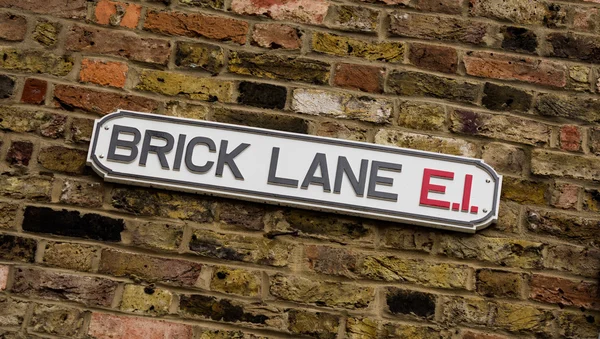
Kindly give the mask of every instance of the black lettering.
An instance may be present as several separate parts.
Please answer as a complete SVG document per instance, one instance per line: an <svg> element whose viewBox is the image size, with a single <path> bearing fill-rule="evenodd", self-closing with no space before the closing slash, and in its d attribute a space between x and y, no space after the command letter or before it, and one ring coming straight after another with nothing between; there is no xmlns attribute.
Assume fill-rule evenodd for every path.
<svg viewBox="0 0 600 339"><path fill-rule="evenodd" d="M224 169L224 165L227 164L232 172L235 178L240 180L244 180L242 175L234 160L237 156L250 146L250 144L243 143L234 149L231 153L227 153L228 140L222 140L220 147L219 154L216 171L215 175L221 177Z"/></svg>
<svg viewBox="0 0 600 339"><path fill-rule="evenodd" d="M301 188L307 189L310 184L322 185L324 191L329 192L331 191L328 169L326 158L326 155L322 153L317 153L314 158L308 171L306 176L303 181ZM318 167L321 169L321 177L316 177L315 173Z"/></svg>
<svg viewBox="0 0 600 339"><path fill-rule="evenodd" d="M215 162L209 161L204 165L200 166L195 165L192 161L193 154L195 146L200 144L209 147L209 152L213 153L216 152L216 147L215 143L211 139L203 137L194 137L189 143L186 148L185 161L186 166L190 171L200 173L205 173L209 171Z"/></svg>
<svg viewBox="0 0 600 339"><path fill-rule="evenodd" d="M360 170L359 179L357 179L346 157L342 156L339 156L337 165L335 181L334 186L334 193L340 194L342 183L344 173L345 173L351 184L357 196L363 196L364 194L366 181L367 169L369 161L365 159L361 160L361 165Z"/></svg>
<svg viewBox="0 0 600 339"><path fill-rule="evenodd" d="M168 133L159 131L150 130L146 130L142 147L139 165L144 166L146 165L148 155L150 152L155 153L158 157L162 168L168 170L169 168L165 153L171 152L174 144L174 139L172 135ZM162 139L166 141L166 145L162 146L155 146L151 145L152 138L157 138Z"/></svg>
<svg viewBox="0 0 600 339"><path fill-rule="evenodd" d="M367 198L371 198L380 199L394 201L398 201L398 195L393 193L381 192L376 190L376 186L377 184L392 186L393 184L393 179L391 178L378 176L378 170L384 170L401 172L402 165L398 164L376 161L372 161L369 182Z"/></svg>
<svg viewBox="0 0 600 339"><path fill-rule="evenodd" d="M298 180L291 179L278 177L276 175L278 163L280 148L276 147L273 147L272 152L270 163L268 178L268 184L281 185L286 186L290 186L296 188L298 187Z"/></svg>
<svg viewBox="0 0 600 339"><path fill-rule="evenodd" d="M137 145L140 141L141 137L141 134L139 130L135 128L118 125L113 125L113 131L111 136L107 158L109 160L129 163L133 162L136 158L138 154L138 149ZM132 141L127 141L118 139L120 133L126 133L133 134L134 137ZM130 150L130 155L124 155L116 154L116 148L125 148Z"/></svg>
<svg viewBox="0 0 600 339"><path fill-rule="evenodd" d="M173 166L173 170L178 171L180 170L182 160L183 156L183 153L185 145L186 135L182 134L180 135L179 135L176 152L175 158Z"/></svg>

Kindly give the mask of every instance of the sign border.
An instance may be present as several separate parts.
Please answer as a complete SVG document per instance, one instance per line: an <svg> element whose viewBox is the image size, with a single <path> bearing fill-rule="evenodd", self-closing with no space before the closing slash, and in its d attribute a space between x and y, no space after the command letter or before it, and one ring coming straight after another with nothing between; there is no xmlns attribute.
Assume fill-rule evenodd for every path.
<svg viewBox="0 0 600 339"><path fill-rule="evenodd" d="M448 229L471 233L487 227L497 220L502 176L497 174L493 168L486 164L484 160L431 152L324 137L287 132L207 121L145 113L119 109L115 112L95 120L91 143L88 153L87 162L93 169L107 181L127 184L134 182L139 185L212 195L290 206L358 216L367 216L371 218L396 222L403 222L441 229ZM298 140L366 149L404 155L436 159L466 164L472 164L488 173L495 181L493 206L485 216L474 221L468 222L409 213L325 201L232 188L225 188L220 186L116 172L100 163L95 154L100 127L109 121L119 117L134 117L152 120L165 121L212 128L279 137ZM387 214L396 218L388 218L370 213ZM173 185L189 186L189 189ZM359 209L362 213L352 212ZM342 208L343 212L334 207Z"/></svg>

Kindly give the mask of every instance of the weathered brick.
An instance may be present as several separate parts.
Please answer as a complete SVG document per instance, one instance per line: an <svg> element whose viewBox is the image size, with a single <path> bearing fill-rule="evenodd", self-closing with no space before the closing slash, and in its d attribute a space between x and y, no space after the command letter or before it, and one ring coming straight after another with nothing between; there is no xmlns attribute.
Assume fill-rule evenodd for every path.
<svg viewBox="0 0 600 339"><path fill-rule="evenodd" d="M551 303L568 306L581 307L587 309L596 310L600 310L600 302L595 299L598 294L598 284L580 281L575 281L562 278L542 275L538 274L534 274L531 279L530 286L531 287L529 297L534 300L542 302Z"/></svg>
<svg viewBox="0 0 600 339"><path fill-rule="evenodd" d="M568 32L570 33L552 33L546 36L546 40L550 47L544 55L556 57L572 59L580 61L595 63L600 63L600 58L598 51L600 48L600 39L594 36L581 35Z"/></svg>
<svg viewBox="0 0 600 339"><path fill-rule="evenodd" d="M586 189L583 194L583 202L582 206L584 211L595 212L600 212L600 190L592 189Z"/></svg>
<svg viewBox="0 0 600 339"><path fill-rule="evenodd" d="M567 86L565 88L569 90L577 91L582 92L590 92L590 81L592 77L591 68L587 66L577 65L569 65L569 74Z"/></svg>
<svg viewBox="0 0 600 339"><path fill-rule="evenodd" d="M172 251L177 250L181 243L183 235L183 226L169 223L153 222L131 222L127 224L127 229L123 234L123 241L135 246L145 248Z"/></svg>
<svg viewBox="0 0 600 339"><path fill-rule="evenodd" d="M28 307L28 303L23 301L19 301L5 296L0 294L0 326L20 326L23 321Z"/></svg>
<svg viewBox="0 0 600 339"><path fill-rule="evenodd" d="M87 152L83 150L67 148L60 146L41 147L38 158L38 163L45 168L54 171L65 172L71 174L82 174L85 168L86 162Z"/></svg>
<svg viewBox="0 0 600 339"><path fill-rule="evenodd" d="M515 174L522 174L527 158L527 155L523 149L515 146L498 143L489 143L483 147L482 159L498 171L503 172L507 172Z"/></svg>
<svg viewBox="0 0 600 339"><path fill-rule="evenodd" d="M429 40L439 40L472 44L479 45L485 45L486 38L490 29L489 24L451 17L444 17L433 15L429 15L410 12L397 11L390 14L390 24L389 31L392 35Z"/></svg>
<svg viewBox="0 0 600 339"><path fill-rule="evenodd" d="M345 123L343 124L339 122L335 121L320 121L322 122L312 124L312 130L311 134L328 137L334 138L338 138L347 140L362 141L366 141L367 137L368 129L362 126L352 125Z"/></svg>
<svg viewBox="0 0 600 339"><path fill-rule="evenodd" d="M253 334L246 333L241 330L219 330L206 328L202 328L195 326L194 328L194 332L197 337L196 338L208 339L213 338L231 338L254 339L264 339L265 337L260 336L260 337Z"/></svg>
<svg viewBox="0 0 600 339"><path fill-rule="evenodd" d="M192 339L193 334L191 325L161 321L146 318L132 317L99 313L93 312L91 318L88 334L94 338L129 339L141 339L145 338L162 339L176 338L181 339Z"/></svg>
<svg viewBox="0 0 600 339"><path fill-rule="evenodd" d="M305 251L309 268L319 273L347 277L353 279L363 278L381 281L400 281L434 287L455 289L466 288L469 274L471 269L465 265L431 262L420 259L410 259L393 256L364 255L345 250L320 246L306 246Z"/></svg>
<svg viewBox="0 0 600 339"><path fill-rule="evenodd" d="M10 267L5 265L0 265L0 291L2 291L6 289L8 281L9 275L9 271Z"/></svg>
<svg viewBox="0 0 600 339"><path fill-rule="evenodd" d="M412 250L426 252L431 252L435 241L433 232L429 232L420 228L404 226L400 227L386 227L383 231L380 241L380 246L393 249L408 250Z"/></svg>
<svg viewBox="0 0 600 339"><path fill-rule="evenodd" d="M33 150L33 143L26 141L13 141L11 144L6 156L6 161L12 166L22 166L27 167L31 159L32 154Z"/></svg>
<svg viewBox="0 0 600 339"><path fill-rule="evenodd" d="M432 318L435 312L436 296L433 294L415 291L405 290L397 288L387 288L385 297L386 299L387 311L396 315L412 315L425 318Z"/></svg>
<svg viewBox="0 0 600 339"><path fill-rule="evenodd" d="M503 177L501 198L504 199L514 201L523 204L529 204L546 205L548 200L549 190L549 185L542 182L538 182L526 179L507 177Z"/></svg>
<svg viewBox="0 0 600 339"><path fill-rule="evenodd" d="M600 180L600 159L581 155L567 154L535 149L532 153L532 157L531 170L533 174L545 176L554 176L588 180Z"/></svg>
<svg viewBox="0 0 600 339"><path fill-rule="evenodd" d="M43 299L71 301L80 303L91 306L101 306L106 307L110 306L116 290L118 283L109 279L75 275L71 274L47 271L41 270L37 268L16 268L12 292L31 297L38 297Z"/></svg>
<svg viewBox="0 0 600 339"><path fill-rule="evenodd" d="M39 105L44 103L46 95L47 89L47 82L43 80L28 78L25 82L21 99L21 102L30 104L34 104Z"/></svg>
<svg viewBox="0 0 600 339"><path fill-rule="evenodd" d="M386 123L390 117L393 107L392 103L388 100L365 97L357 97L349 94L310 89L297 89L293 91L292 108L295 112L313 115L323 115L335 117L379 123Z"/></svg>
<svg viewBox="0 0 600 339"><path fill-rule="evenodd" d="M451 78L441 77L435 75L409 71L392 71L388 77L388 93L406 96L421 96L439 98L471 103L476 102L481 85L474 83Z"/></svg>
<svg viewBox="0 0 600 339"><path fill-rule="evenodd" d="M52 188L53 178L49 176L11 176L6 174L1 176L0 177L0 195L14 199L25 199L37 201L50 201Z"/></svg>
<svg viewBox="0 0 600 339"><path fill-rule="evenodd" d="M579 127L571 125L565 125L560 128L559 133L559 141L561 149L567 151L580 151L582 142L582 133Z"/></svg>
<svg viewBox="0 0 600 339"><path fill-rule="evenodd" d="M126 312L145 314L159 316L167 314L173 299L173 295L170 291L153 287L128 284L125 287L120 305L120 310Z"/></svg>
<svg viewBox="0 0 600 339"><path fill-rule="evenodd" d="M294 50L300 49L302 46L302 33L297 29L289 25L265 23L255 24L252 36L252 44L267 48L280 48Z"/></svg>
<svg viewBox="0 0 600 339"><path fill-rule="evenodd" d="M46 246L43 259L43 263L47 265L79 271L87 272L91 272L93 263L98 251L97 247L85 245L68 243L49 242Z"/></svg>
<svg viewBox="0 0 600 339"><path fill-rule="evenodd" d="M589 98L579 97L571 95L567 96L561 96L554 94L542 93L538 95L536 103L534 107L537 114L544 116L555 117L561 117L581 120L589 122L600 122L600 100L593 98Z"/></svg>
<svg viewBox="0 0 600 339"><path fill-rule="evenodd" d="M535 53L538 46L537 35L532 31L526 28L509 26L505 26L501 28L501 33L503 37L502 42L502 48L506 50L525 53Z"/></svg>
<svg viewBox="0 0 600 339"><path fill-rule="evenodd" d="M484 86L484 91L482 99L482 105L487 108L492 110L505 111L527 112L531 106L533 94L529 91L523 90L508 86L503 86L490 83L486 83Z"/></svg>
<svg viewBox="0 0 600 339"><path fill-rule="evenodd" d="M222 9L224 5L224 0L180 0L179 3L185 5L198 7L205 8ZM169 5L171 2L171 0L153 0L151 1L158 2L162 2L166 5Z"/></svg>
<svg viewBox="0 0 600 339"><path fill-rule="evenodd" d="M285 87L267 84L263 84L243 81L239 83L238 92L239 92L238 99L238 103L251 106L272 109L284 109L287 97L287 90Z"/></svg>
<svg viewBox="0 0 600 339"><path fill-rule="evenodd" d="M234 202L227 201L219 204L219 220L224 227L233 229L255 231L262 231L265 226L265 221L264 221L267 209L266 207L259 204L250 203Z"/></svg>
<svg viewBox="0 0 600 339"><path fill-rule="evenodd" d="M264 128L303 134L308 134L309 125L308 121L299 117L279 114L268 114L260 112L255 112L238 110L234 110L226 108L215 108L212 119L219 122L247 126Z"/></svg>
<svg viewBox="0 0 600 339"><path fill-rule="evenodd" d="M223 266L219 266L214 268L210 282L210 287L211 291L254 297L260 296L261 290L261 273L258 271L251 271L240 269L236 269Z"/></svg>
<svg viewBox="0 0 600 339"><path fill-rule="evenodd" d="M66 85L56 85L54 91L54 99L57 105L67 110L79 109L100 115L105 115L117 111L117 109L126 109L135 111L152 112L156 111L161 104L155 100L138 96L94 90L88 88Z"/></svg>
<svg viewBox="0 0 600 339"><path fill-rule="evenodd" d="M350 64L341 63L336 66L334 80L333 81L335 85L340 87L374 93L381 93L383 90L383 83L384 71L382 68L378 67Z"/></svg>
<svg viewBox="0 0 600 339"><path fill-rule="evenodd" d="M10 235L0 235L0 258L4 260L22 262L30 263L34 262L37 243L34 239L18 237Z"/></svg>
<svg viewBox="0 0 600 339"><path fill-rule="evenodd" d="M526 240L503 238L496 238L477 235L470 237L463 236L459 237L442 236L439 240L439 252L444 255L460 259L472 259L492 263L497 265L524 268L541 268L543 263L542 252L545 244Z"/></svg>
<svg viewBox="0 0 600 339"><path fill-rule="evenodd" d="M391 6L396 5L402 5L406 6L410 4L410 0L361 0L359 1L370 3L375 3L387 5ZM357 1L359 0L354 0Z"/></svg>
<svg viewBox="0 0 600 339"><path fill-rule="evenodd" d="M339 56L346 56L362 58L372 61L380 61L398 63L403 61L405 50L404 44L399 42L381 42L360 40L354 38L319 32L315 32L312 36L312 51Z"/></svg>
<svg viewBox="0 0 600 339"><path fill-rule="evenodd" d="M167 218L186 220L197 222L209 222L213 220L213 208L211 202L197 195L167 192L144 189L135 189L115 188L112 192L112 205L114 208L138 215L151 216L157 216Z"/></svg>
<svg viewBox="0 0 600 339"><path fill-rule="evenodd" d="M378 321L368 318L361 318L349 317L346 322L346 338L352 339L367 338L376 338L378 331Z"/></svg>
<svg viewBox="0 0 600 339"><path fill-rule="evenodd" d="M388 339L399 338L404 338L423 339L443 337L443 335L439 329L437 328L427 326L404 324L392 323L388 323L382 325L381 331L377 338L384 338Z"/></svg>
<svg viewBox="0 0 600 339"><path fill-rule="evenodd" d="M511 272L489 269L479 269L476 273L476 287L477 293L487 297L497 297L520 298L522 293L521 292L525 286L525 282L523 274Z"/></svg>
<svg viewBox="0 0 600 339"><path fill-rule="evenodd" d="M589 144L590 150L593 154L600 155L600 128L592 128L590 129L589 130Z"/></svg>
<svg viewBox="0 0 600 339"><path fill-rule="evenodd" d="M51 305L37 304L34 309L30 325L34 331L43 333L52 334L70 337L76 336L83 324L85 313L77 309L73 308L56 305Z"/></svg>
<svg viewBox="0 0 600 339"><path fill-rule="evenodd" d="M368 307L374 300L375 293L373 287L362 287L358 285L330 282L325 282L291 275L287 276L279 274L270 277L270 294L283 300L311 304L316 304L320 306L339 307L350 309L363 309Z"/></svg>
<svg viewBox="0 0 600 339"><path fill-rule="evenodd" d="M63 210L59 211L44 207L27 206L25 209L24 218L22 227L24 231L29 232L52 234L80 238L114 242L122 240L120 233L124 230L124 223L122 219L115 219L95 214L89 213L81 216L80 212Z"/></svg>
<svg viewBox="0 0 600 339"><path fill-rule="evenodd" d="M128 68L127 64L119 62L105 61L90 59L83 59L79 76L79 80L82 82L88 82L100 85L121 88L125 86L127 76Z"/></svg>
<svg viewBox="0 0 600 339"><path fill-rule="evenodd" d="M62 24L55 22L51 22L44 20L39 20L34 29L33 36L34 40L40 44L46 47L51 47L55 45L58 41L60 32L62 28Z"/></svg>
<svg viewBox="0 0 600 339"><path fill-rule="evenodd" d="M587 315L583 313L563 312L558 317L558 321L559 335L564 338L575 339L585 338L588 339L595 339L600 331L600 317L591 315Z"/></svg>
<svg viewBox="0 0 600 339"><path fill-rule="evenodd" d="M471 325L487 325L491 320L494 311L493 304L485 299L481 298L467 297L454 297L446 296L440 298L441 312L441 319L443 323L447 323L452 325L465 323Z"/></svg>
<svg viewBox="0 0 600 339"><path fill-rule="evenodd" d="M10 98L13 94L15 85L15 81L12 77L5 75L0 75L0 99L5 99Z"/></svg>
<svg viewBox="0 0 600 339"><path fill-rule="evenodd" d="M193 99L211 101L231 102L233 95L233 82L231 81L204 77L200 77L178 73L171 73L163 71L147 70L143 70L139 77L139 82L135 89L154 92L161 94L170 96L183 95Z"/></svg>
<svg viewBox="0 0 600 339"><path fill-rule="evenodd" d="M0 129L7 130L19 133L34 133L54 139L63 138L65 127L67 119L64 115L48 113L40 111L33 111L22 109L16 107L0 106Z"/></svg>
<svg viewBox="0 0 600 339"><path fill-rule="evenodd" d="M281 326L283 322L283 317L282 310L273 306L267 306L256 303L251 304L233 300L200 295L180 295L180 303L179 314L185 317L194 317L234 323L243 323L247 326L249 325L258 327L273 326Z"/></svg>
<svg viewBox="0 0 600 339"><path fill-rule="evenodd" d="M10 229L14 228L15 224L17 210L19 209L18 205L12 203L4 202L0 202L0 229Z"/></svg>
<svg viewBox="0 0 600 339"><path fill-rule="evenodd" d="M71 131L70 137L70 141L77 143L84 143L82 144L88 143L91 139L94 123L94 119L78 118L73 118L71 122L70 132Z"/></svg>
<svg viewBox="0 0 600 339"><path fill-rule="evenodd" d="M189 246L189 250L200 256L259 264L280 267L288 266L293 245L277 240L270 240L265 238L228 234L216 233L211 231L198 229L194 231Z"/></svg>
<svg viewBox="0 0 600 339"><path fill-rule="evenodd" d="M462 11L464 0L447 0L443 1L433 0L417 0L414 6L418 9L422 11L429 12L438 12L450 14L460 14Z"/></svg>
<svg viewBox="0 0 600 339"><path fill-rule="evenodd" d="M505 115L500 115L455 109L450 114L450 130L456 133L470 135L483 136L537 146L543 146L549 144L551 136L551 126L536 121Z"/></svg>
<svg viewBox="0 0 600 339"><path fill-rule="evenodd" d="M556 183L553 188L552 193L550 197L550 205L558 208L565 209L570 209L575 210L577 207L578 198L581 187L575 185L567 184L560 184Z"/></svg>
<svg viewBox="0 0 600 339"><path fill-rule="evenodd" d="M27 30L27 21L25 17L9 13L2 13L0 16L0 40L15 41L23 41Z"/></svg>
<svg viewBox="0 0 600 339"><path fill-rule="evenodd" d="M532 306L514 303L498 303L493 325L507 330L511 332L524 332L522 331L541 333L550 333L554 317L550 310L539 309Z"/></svg>
<svg viewBox="0 0 600 339"><path fill-rule="evenodd" d="M548 247L547 253L544 259L544 266L545 268L569 272L582 276L595 278L600 270L600 251L592 248L577 247L572 245L553 245Z"/></svg>
<svg viewBox="0 0 600 339"><path fill-rule="evenodd" d="M470 14L474 16L479 16L526 25L543 25L547 27L564 27L567 22L567 12L565 7L558 4L551 4L544 1L536 0L524 2L517 0L470 0Z"/></svg>
<svg viewBox="0 0 600 339"><path fill-rule="evenodd" d="M96 23L103 25L119 26L133 29L136 28L140 19L142 7L140 5L121 2L116 2L108 0L100 0L96 5L94 9L94 18Z"/></svg>
<svg viewBox="0 0 600 339"><path fill-rule="evenodd" d="M82 19L86 17L86 0L50 0L42 2L37 1L7 0L0 0L0 7L4 8L25 10L26 11L30 11L37 14L50 15L63 18Z"/></svg>
<svg viewBox="0 0 600 339"><path fill-rule="evenodd" d="M144 22L144 30L167 35L171 35L193 37L203 37L216 40L225 41L231 41L241 44L245 44L249 26L246 21L216 16L211 16L200 13L192 13L149 11Z"/></svg>
<svg viewBox="0 0 600 339"><path fill-rule="evenodd" d="M500 203L499 216L498 221L488 229L500 231L506 233L520 233L521 216L520 215L521 204L510 202L503 201Z"/></svg>
<svg viewBox="0 0 600 339"><path fill-rule="evenodd" d="M223 66L225 57L223 49L218 46L206 44L196 43L178 42L176 46L175 63L177 66L194 69L198 68L215 74L219 72Z"/></svg>
<svg viewBox="0 0 600 339"><path fill-rule="evenodd" d="M558 63L537 59L525 57L516 57L494 53L482 52L467 52L463 59L467 74L479 77L484 77L505 80L517 80L541 85L557 87L565 87L567 83L567 70L566 66Z"/></svg>
<svg viewBox="0 0 600 339"><path fill-rule="evenodd" d="M392 145L400 147L455 155L459 155L473 157L477 155L477 145L467 141L459 139L433 136L429 135L410 133L392 130L382 129L375 136L375 144Z"/></svg>
<svg viewBox="0 0 600 339"><path fill-rule="evenodd" d="M329 22L329 26L343 30L369 32L375 32L378 25L378 11L368 8L357 6L340 5L334 7L329 11L331 12Z"/></svg>
<svg viewBox="0 0 600 339"><path fill-rule="evenodd" d="M71 71L74 65L73 59L70 55L60 56L48 52L35 50L27 50L11 48L2 48L0 51L0 68L8 70L19 71L33 73L44 73L57 76L65 76Z"/></svg>
<svg viewBox="0 0 600 339"><path fill-rule="evenodd" d="M411 64L424 69L447 73L456 73L458 64L458 58L457 51L453 48L417 43L411 43L409 46L409 60Z"/></svg>
<svg viewBox="0 0 600 339"><path fill-rule="evenodd" d="M325 0L298 0L291 2L283 0L265 1L241 0L233 0L231 4L231 8L235 13L247 15L264 15L278 21L292 21L311 24L318 24L322 23L329 8L329 2Z"/></svg>
<svg viewBox="0 0 600 339"><path fill-rule="evenodd" d="M553 211L533 210L529 209L527 212L526 228L531 232L538 234L553 236L563 240L568 240L588 246L596 247L600 247L600 240L597 236L598 227L600 226L600 220L587 217L574 216Z"/></svg>
<svg viewBox="0 0 600 339"><path fill-rule="evenodd" d="M594 33L597 33L600 26L597 25L598 21L600 12L598 8L588 7L576 7L572 9L573 17L573 22L572 29L579 31Z"/></svg>
<svg viewBox="0 0 600 339"><path fill-rule="evenodd" d="M465 330L467 331L461 331L462 335L462 339L509 339L509 337L502 335L495 334L491 334L479 332L475 332L470 330Z"/></svg>
<svg viewBox="0 0 600 339"><path fill-rule="evenodd" d="M167 102L165 114L171 116L181 117L200 120L205 120L209 113L209 107L204 105L200 105L192 104L176 100Z"/></svg>
<svg viewBox="0 0 600 339"><path fill-rule="evenodd" d="M133 33L80 26L75 25L67 34L67 39L65 45L67 50L74 51L110 55L124 57L131 60L149 63L160 64L166 64L169 59L171 48L170 43L166 40L150 38L143 38Z"/></svg>
<svg viewBox="0 0 600 339"><path fill-rule="evenodd" d="M281 56L269 54L256 54L245 52L231 52L228 68L229 72L244 75L250 75L261 78L279 79L312 83L319 84L324 84L328 83L330 72L330 65L324 62L299 58L288 56Z"/></svg>
<svg viewBox="0 0 600 339"><path fill-rule="evenodd" d="M72 179L66 179L63 183L59 200L62 203L86 207L101 207L103 201L104 189L102 184L95 182L89 182Z"/></svg>
<svg viewBox="0 0 600 339"><path fill-rule="evenodd" d="M341 320L339 316L322 312L313 312L301 310L291 310L287 313L289 314L289 325L288 329L294 334L307 335L311 337L325 339L332 339L336 338L338 330Z"/></svg>
<svg viewBox="0 0 600 339"><path fill-rule="evenodd" d="M134 277L149 282L158 282L182 286L193 286L198 278L202 265L188 261L155 257L139 254L108 249L104 249L102 253L98 271L102 273L118 277Z"/></svg>

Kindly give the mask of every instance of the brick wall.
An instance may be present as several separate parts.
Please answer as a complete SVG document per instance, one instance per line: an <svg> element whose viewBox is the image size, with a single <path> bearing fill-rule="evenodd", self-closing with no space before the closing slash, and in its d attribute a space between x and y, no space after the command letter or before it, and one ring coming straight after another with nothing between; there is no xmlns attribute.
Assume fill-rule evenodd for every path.
<svg viewBox="0 0 600 339"><path fill-rule="evenodd" d="M0 0L0 338L297 338L452 338L475 339L537 338L597 338L600 326L600 156L600 0L143 0L127 2L104 0ZM362 141L481 158L505 175L499 224L473 235L207 197L105 183L84 164L93 120L118 108Z"/></svg>

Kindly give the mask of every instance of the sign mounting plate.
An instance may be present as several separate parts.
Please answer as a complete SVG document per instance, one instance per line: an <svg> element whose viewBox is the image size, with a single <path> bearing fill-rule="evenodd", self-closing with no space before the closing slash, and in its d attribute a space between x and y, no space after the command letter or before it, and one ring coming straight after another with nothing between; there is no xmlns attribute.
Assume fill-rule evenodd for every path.
<svg viewBox="0 0 600 339"><path fill-rule="evenodd" d="M502 177L481 160L401 148L233 125L120 110L96 120L87 159L88 164L107 181L142 186L147 186L325 211L472 233L497 221Z"/></svg>

